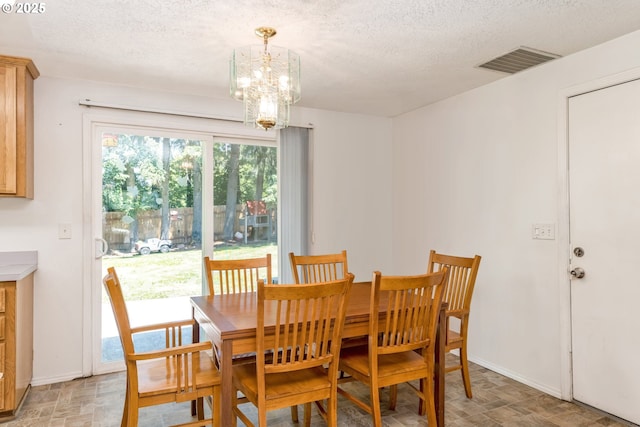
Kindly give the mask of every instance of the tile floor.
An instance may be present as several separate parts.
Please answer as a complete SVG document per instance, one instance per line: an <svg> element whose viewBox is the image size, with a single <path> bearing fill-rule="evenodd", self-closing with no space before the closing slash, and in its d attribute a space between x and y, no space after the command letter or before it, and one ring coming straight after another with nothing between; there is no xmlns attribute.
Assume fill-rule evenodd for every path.
<svg viewBox="0 0 640 427"><path fill-rule="evenodd" d="M448 373L446 380L446 425L454 427L479 426L572 426L627 426L631 425L585 407L557 399L472 363L472 384L474 395L473 399L466 399L459 373ZM126 374L120 372L49 385L33 387L16 419L3 423L2 427L35 426L81 427L85 426L108 427L120 425ZM417 414L417 398L408 387L399 387L399 397L396 411L384 410L383 415L383 424L390 427L409 426L427 426L426 418ZM166 426L190 420L190 404L182 404L177 408L175 404L141 409L140 427L157 427ZM339 405L339 427L370 426L371 422L368 415L341 398ZM274 427L297 426L291 421L289 408L269 413L269 425ZM325 425L315 410L311 425ZM353 383L344 386L352 388L359 386ZM358 392L368 393L365 389L358 388Z"/></svg>

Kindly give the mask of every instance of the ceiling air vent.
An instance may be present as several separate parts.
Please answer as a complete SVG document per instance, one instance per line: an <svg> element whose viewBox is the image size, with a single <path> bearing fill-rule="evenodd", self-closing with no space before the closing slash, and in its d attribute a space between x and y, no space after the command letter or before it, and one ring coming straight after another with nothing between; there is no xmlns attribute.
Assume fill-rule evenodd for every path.
<svg viewBox="0 0 640 427"><path fill-rule="evenodd" d="M561 57L558 55L529 48L525 47L521 47L517 49L478 66L478 67L512 74L552 60Z"/></svg>

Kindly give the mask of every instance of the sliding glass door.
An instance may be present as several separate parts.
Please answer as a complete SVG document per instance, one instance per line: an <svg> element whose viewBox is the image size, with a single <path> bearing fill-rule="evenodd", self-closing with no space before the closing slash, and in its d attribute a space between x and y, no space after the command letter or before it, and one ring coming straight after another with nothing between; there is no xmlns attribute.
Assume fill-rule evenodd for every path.
<svg viewBox="0 0 640 427"><path fill-rule="evenodd" d="M95 197L94 215L102 221L95 221L96 253L94 269L97 277L103 277L109 267L114 267L120 278L132 325L139 325L191 318L189 297L203 293L202 266L203 242L213 242L212 228L203 225L212 214L211 204L203 203L205 194L211 194L213 184L203 179L203 168L211 168L211 162L203 162L207 137L169 132L157 129L98 126L95 133L94 148L101 156L94 155L96 176L93 193ZM106 292L99 282L100 289L96 315L100 324L94 348L94 372L100 372L121 369L123 357L119 336ZM145 333L137 337L136 348L141 351L154 349L164 344L164 337L157 333ZM191 331L187 329L185 339L190 340Z"/></svg>
<svg viewBox="0 0 640 427"><path fill-rule="evenodd" d="M85 348L91 348L91 357L85 358L85 373L98 374L124 369L123 355L111 307L101 282L108 267L115 267L122 284L132 326L191 318L189 297L209 292L203 277L202 260L204 256L220 259L256 257L271 253L274 280L282 283L291 281L287 257L289 251L306 252L307 214L308 131L287 129L280 132L281 141L273 134L242 137L225 130L225 136L214 136L217 132L195 120L192 131L146 126L120 125L114 120L99 120L89 116L85 121L87 141L92 139L85 158L89 164L85 178L90 181L84 196L92 218L86 242L91 287L87 301L90 313L84 317L92 320L91 333L85 332ZM148 333L139 339L138 349L152 349L163 345L164 340ZM234 123L238 135L252 134Z"/></svg>
<svg viewBox="0 0 640 427"><path fill-rule="evenodd" d="M271 253L272 265L272 276L276 282L278 278L278 162L277 149L274 141L261 141L224 137L214 137L214 208L215 212L214 227L215 241L213 259L236 259L261 257Z"/></svg>

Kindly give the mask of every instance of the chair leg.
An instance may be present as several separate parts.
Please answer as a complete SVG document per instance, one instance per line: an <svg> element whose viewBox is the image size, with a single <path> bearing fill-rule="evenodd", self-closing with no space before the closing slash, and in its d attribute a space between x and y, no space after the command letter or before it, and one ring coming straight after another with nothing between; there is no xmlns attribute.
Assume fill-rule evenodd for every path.
<svg viewBox="0 0 640 427"><path fill-rule="evenodd" d="M298 423L299 422L298 409L297 405L293 405L295 406L291 406L291 416L292 420L294 423Z"/></svg>
<svg viewBox="0 0 640 427"><path fill-rule="evenodd" d="M127 417L127 426L131 427L132 426L138 426L138 403L137 399L132 399L133 396L130 396L127 406L128 406Z"/></svg>
<svg viewBox="0 0 640 427"><path fill-rule="evenodd" d="M381 412L380 397L379 388L375 385L371 384L370 390L371 408L373 423L374 427L382 427L381 416Z"/></svg>
<svg viewBox="0 0 640 427"><path fill-rule="evenodd" d="M422 397L427 395L425 389L425 382L422 378L419 382L419 390L421 397L419 401L418 414L422 416L424 416L427 410L427 406L425 401Z"/></svg>
<svg viewBox="0 0 640 427"><path fill-rule="evenodd" d="M267 413L266 408L262 405L258 404L258 426L261 427L267 427Z"/></svg>
<svg viewBox="0 0 640 427"><path fill-rule="evenodd" d="M434 389L434 385L433 378L420 379L420 388L422 392L421 400L420 401L421 407L426 407L426 413L427 417L428 425L433 426L439 425L437 423L435 403Z"/></svg>
<svg viewBox="0 0 640 427"><path fill-rule="evenodd" d="M466 342L465 342L460 349L460 360L462 377L467 398L472 399L472 394L469 371L467 355Z"/></svg>
<svg viewBox="0 0 640 427"><path fill-rule="evenodd" d="M397 385L391 385L389 391L389 409L391 410L395 410L397 402Z"/></svg>
<svg viewBox="0 0 640 427"><path fill-rule="evenodd" d="M337 414L338 410L337 405L337 391L328 399L326 403L327 407L327 421L328 427L338 427L338 419Z"/></svg>
<svg viewBox="0 0 640 427"><path fill-rule="evenodd" d="M311 404L310 402L304 404L304 426L306 427L310 427L311 423Z"/></svg>
<svg viewBox="0 0 640 427"><path fill-rule="evenodd" d="M128 404L129 396L129 390L128 379L127 382L125 394L125 398L123 412L121 424L121 427L127 427L128 425L128 410L129 402Z"/></svg>
<svg viewBox="0 0 640 427"><path fill-rule="evenodd" d="M196 399L196 411L198 420L203 420L204 418L204 398L200 397Z"/></svg>
<svg viewBox="0 0 640 427"><path fill-rule="evenodd" d="M212 398L213 400L212 405L213 417L212 415L213 421L213 427L221 427L221 386L213 386L213 394ZM236 418L234 415L234 425Z"/></svg>
<svg viewBox="0 0 640 427"><path fill-rule="evenodd" d="M237 391L234 386L233 390L232 399L232 412L233 410L232 419L232 426L230 427L236 427L237 425L237 420L238 416L237 414L238 410L237 406L238 404L238 400L237 395L238 391ZM220 403L218 407L222 407ZM220 394L220 391L217 392Z"/></svg>

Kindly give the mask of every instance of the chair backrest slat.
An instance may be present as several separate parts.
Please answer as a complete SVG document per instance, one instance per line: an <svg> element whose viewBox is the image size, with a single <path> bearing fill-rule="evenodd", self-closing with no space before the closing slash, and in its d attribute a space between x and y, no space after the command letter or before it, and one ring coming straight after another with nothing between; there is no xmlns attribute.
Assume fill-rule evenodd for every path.
<svg viewBox="0 0 640 427"><path fill-rule="evenodd" d="M448 271L444 269L438 272L414 276L382 276L379 271L373 274L371 301L372 307L379 307L384 311L384 321L380 322L377 310L372 310L370 316L370 336L378 336L378 345L370 347L371 357L377 357L377 354L388 354L428 348L433 352L433 344L435 337L437 321L442 299L445 281ZM381 292L387 293L386 307L380 307L380 297Z"/></svg>
<svg viewBox="0 0 640 427"><path fill-rule="evenodd" d="M214 260L204 256L204 265L207 276L207 282L210 296L217 293L228 294L234 293L253 292L257 292L257 283L259 279L263 279L268 283L272 283L272 278L271 255L267 253L265 257L233 260Z"/></svg>
<svg viewBox="0 0 640 427"><path fill-rule="evenodd" d="M340 253L320 255L296 255L292 253L289 254L290 262L295 284L324 282L333 281L345 278L348 273L347 254L346 250L342 250Z"/></svg>
<svg viewBox="0 0 640 427"><path fill-rule="evenodd" d="M331 364L336 361L339 353L347 299L353 276L349 274L344 280L312 284L276 285L267 285L260 279L258 286L258 307L257 362L258 378L265 374L294 371ZM264 319L272 315L275 319L273 340L267 341ZM337 373L337 364L333 368ZM265 355L273 355L266 359Z"/></svg>
<svg viewBox="0 0 640 427"><path fill-rule="evenodd" d="M430 251L429 262L427 272L433 272L438 271L445 267L449 270L449 275L445 290L443 300L448 303L447 312L469 312L475 283L481 259L480 255L476 255L472 258L455 256L436 253L435 249Z"/></svg>

